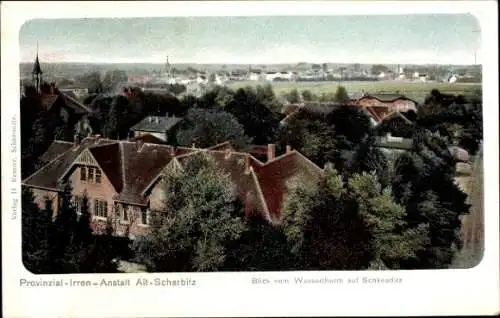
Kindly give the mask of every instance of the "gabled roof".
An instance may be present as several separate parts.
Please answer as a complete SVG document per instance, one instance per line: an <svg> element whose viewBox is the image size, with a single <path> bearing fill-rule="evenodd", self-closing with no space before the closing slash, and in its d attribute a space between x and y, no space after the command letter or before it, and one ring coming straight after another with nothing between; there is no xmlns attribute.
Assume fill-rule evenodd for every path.
<svg viewBox="0 0 500 318"><path fill-rule="evenodd" d="M94 138L84 138L78 147L61 148L62 153L58 157L53 150L47 157L53 158L52 160L40 169L30 176L23 180L23 184L36 187L58 190L58 181L60 177L73 163L84 150L92 147L111 143L112 141L104 139L97 142ZM48 150L55 149L56 145L51 145ZM54 143L59 143L59 141L55 141Z"/></svg>
<svg viewBox="0 0 500 318"><path fill-rule="evenodd" d="M47 163L53 160L58 156L70 149L73 145L73 143L69 142L62 141L56 140L51 144L47 150L40 158L40 159L43 163Z"/></svg>
<svg viewBox="0 0 500 318"><path fill-rule="evenodd" d="M131 141L135 142L137 141L141 141L145 143L162 144L166 144L168 143L164 140L156 136L149 133L147 133L145 134L131 138Z"/></svg>
<svg viewBox="0 0 500 318"><path fill-rule="evenodd" d="M183 119L176 117L172 117L152 116L148 116L132 127L131 130L136 131L134 130L153 132L164 132L168 131L180 122Z"/></svg>
<svg viewBox="0 0 500 318"><path fill-rule="evenodd" d="M62 92L58 94L41 94L41 101L42 105L46 110L50 110L55 103L59 98L62 98L66 106L74 110L78 114L82 114L91 113L92 110L75 99L67 94Z"/></svg>
<svg viewBox="0 0 500 318"><path fill-rule="evenodd" d="M280 219L284 198L284 194L288 191L286 182L292 177L303 174L313 178L317 177L322 173L322 169L317 166L302 155L296 151L292 151L261 165L254 165L255 172L264 196L268 210L272 220L276 221Z"/></svg>
<svg viewBox="0 0 500 318"><path fill-rule="evenodd" d="M399 99L407 100L415 102L414 100L409 98L404 95L391 93L377 93L375 94L365 94L359 98L357 99L359 100L367 98L370 99L375 99L381 102L393 102Z"/></svg>
<svg viewBox="0 0 500 318"><path fill-rule="evenodd" d="M145 204L147 200L141 194L151 182L153 178L157 176L173 157L171 152L173 148L170 146L144 143L139 150L137 143L131 142L120 142L121 172L123 187L115 199L119 201L130 203L140 203Z"/></svg>
<svg viewBox="0 0 500 318"><path fill-rule="evenodd" d="M225 173L228 174L235 187L236 195L244 202L251 205L253 207L246 213L252 213L259 212L264 218L268 219L267 211L268 211L265 200L260 189L260 186L255 174L253 167L247 171L246 168L246 160L249 160L250 165L260 162L247 153L235 152L228 150L221 151L204 149L205 150L200 150L176 158L181 165L181 166L193 155L201 152L214 158L218 167Z"/></svg>
<svg viewBox="0 0 500 318"><path fill-rule="evenodd" d="M58 190L58 182L67 172L71 171L71 167L82 152L88 149L113 186L117 194L116 200L134 204L145 204L147 199L142 196L143 191L168 163L172 159L173 147L166 145L110 140L101 138L89 137L81 141L80 145L76 147L61 146L61 142L55 141L49 148L50 152L45 154L45 158L54 158L49 163L24 180L23 184L34 187ZM187 153L184 148L174 154ZM62 151L57 157L57 149Z"/></svg>
<svg viewBox="0 0 500 318"><path fill-rule="evenodd" d="M376 122L380 122L385 115L386 115L389 110L389 108L385 106L367 106L369 107L365 107L366 111L374 118Z"/></svg>
<svg viewBox="0 0 500 318"><path fill-rule="evenodd" d="M145 194L148 190L161 176L164 169L173 158L181 165L193 154L202 152L213 157L220 168L229 175L235 187L236 193L246 204L246 214L258 212L266 219L273 221L279 220L285 192L287 192L287 180L294 176L304 174L314 178L322 172L320 168L296 151L291 151L266 163L261 162L249 153L236 152L229 142L223 143L207 149L203 149L180 147L176 148L168 145L138 142L110 140L96 137L87 137L78 146L74 146L70 143L55 141L44 155L45 160L50 160L47 164L23 181L24 185L58 191L58 181L67 173L71 172L75 162L84 151L89 151L101 169L116 191L115 200L132 204L144 205L148 203Z"/></svg>
<svg viewBox="0 0 500 318"><path fill-rule="evenodd" d="M385 116L384 115L377 124L379 124L384 121L387 120L395 118L400 118L406 123L410 125L414 125L415 124L411 121L399 111L395 110Z"/></svg>

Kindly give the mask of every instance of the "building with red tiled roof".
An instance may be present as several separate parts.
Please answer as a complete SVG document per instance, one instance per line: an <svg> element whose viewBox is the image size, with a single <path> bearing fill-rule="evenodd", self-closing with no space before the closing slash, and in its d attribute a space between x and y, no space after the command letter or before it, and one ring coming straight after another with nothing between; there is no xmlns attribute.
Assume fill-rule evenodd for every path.
<svg viewBox="0 0 500 318"><path fill-rule="evenodd" d="M244 204L246 216L258 215L271 222L279 222L281 217L281 209L287 190L287 182L291 179L299 176L311 179L317 178L322 170L302 155L288 147L285 154L275 157L275 145L268 145L266 162L259 161L249 153L235 151L233 146L228 142L205 149L169 146L165 144L149 143L140 138L134 141L109 140L96 135L73 143L54 141L42 158L43 166L23 181L22 185L32 189L36 202L40 207L44 207L46 196L53 200L53 211L57 214L59 194L62 190L61 181L70 180L78 212L82 196L87 195L92 216L92 226L97 233L104 229L107 220L112 220L116 235L129 235L133 237L147 233L150 210L161 211L164 197L162 182L165 171L174 168L182 168L186 160L192 155L200 152L212 157L220 168L231 177L235 192Z"/></svg>
<svg viewBox="0 0 500 318"><path fill-rule="evenodd" d="M380 122L383 118L395 111L403 113L410 111L410 110L417 111L417 102L403 95L384 93L380 93L376 94L363 94L360 98L352 99L348 102L348 105L361 107L367 111L371 118L373 118L376 123Z"/></svg>

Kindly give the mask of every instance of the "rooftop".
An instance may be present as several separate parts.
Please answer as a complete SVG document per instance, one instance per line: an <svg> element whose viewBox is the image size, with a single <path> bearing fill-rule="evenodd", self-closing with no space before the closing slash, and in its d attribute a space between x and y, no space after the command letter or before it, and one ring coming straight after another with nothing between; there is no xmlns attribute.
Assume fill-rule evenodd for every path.
<svg viewBox="0 0 500 318"><path fill-rule="evenodd" d="M159 132L167 132L180 122L183 118L173 117L175 116L170 117L166 116L148 116L138 123L131 128L131 130L136 131Z"/></svg>
<svg viewBox="0 0 500 318"><path fill-rule="evenodd" d="M288 179L299 174L313 178L317 177L323 170L296 151L292 150L265 163L253 157L251 153L237 152L231 144L227 142L205 149L168 146L170 145L149 143L139 140L134 142L126 141L111 140L95 136L83 139L79 144L60 141L54 141L42 158L45 165L23 181L23 185L55 191L61 191L59 181L66 177L76 168L79 157L83 154L90 154L116 192L115 200L131 204L146 205L148 201L147 192L161 178L164 168L174 159L182 166L186 159L196 153L203 153L212 157L223 171L229 175L235 188L236 194L245 204L245 215L258 213L266 219L272 221L279 220Z"/></svg>

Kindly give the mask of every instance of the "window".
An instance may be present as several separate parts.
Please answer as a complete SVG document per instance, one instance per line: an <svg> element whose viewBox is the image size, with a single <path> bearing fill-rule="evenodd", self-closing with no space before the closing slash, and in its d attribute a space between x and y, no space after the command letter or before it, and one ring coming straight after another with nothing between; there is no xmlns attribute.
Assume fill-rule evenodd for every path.
<svg viewBox="0 0 500 318"><path fill-rule="evenodd" d="M95 182L100 184L101 182L101 173L100 169L96 168L95 171Z"/></svg>
<svg viewBox="0 0 500 318"><path fill-rule="evenodd" d="M95 168L91 167L88 167L88 181L90 182L94 182L94 172Z"/></svg>
<svg viewBox="0 0 500 318"><path fill-rule="evenodd" d="M87 179L87 167L81 167L80 170L80 180L82 181L86 181Z"/></svg>
<svg viewBox="0 0 500 318"><path fill-rule="evenodd" d="M105 218L107 217L107 201L100 200L96 199L94 202L94 216Z"/></svg>
<svg viewBox="0 0 500 318"><path fill-rule="evenodd" d="M121 211L122 207L120 203L116 203L115 201L115 205L114 208L115 214L117 218L121 218L121 213L122 215Z"/></svg>
<svg viewBox="0 0 500 318"><path fill-rule="evenodd" d="M78 196L74 196L73 202L75 210L78 215L80 215L82 211L83 202L83 198L84 197L76 195Z"/></svg>
<svg viewBox="0 0 500 318"><path fill-rule="evenodd" d="M101 170L95 167L89 167L83 166L82 168L81 166L80 179L82 181L86 181L90 183L98 183L100 184L102 179L102 175Z"/></svg>
<svg viewBox="0 0 500 318"><path fill-rule="evenodd" d="M122 205L122 220L125 221L129 221L129 210L127 205Z"/></svg>
<svg viewBox="0 0 500 318"><path fill-rule="evenodd" d="M141 224L146 225L149 223L149 217L148 212L146 208L140 208L140 210Z"/></svg>

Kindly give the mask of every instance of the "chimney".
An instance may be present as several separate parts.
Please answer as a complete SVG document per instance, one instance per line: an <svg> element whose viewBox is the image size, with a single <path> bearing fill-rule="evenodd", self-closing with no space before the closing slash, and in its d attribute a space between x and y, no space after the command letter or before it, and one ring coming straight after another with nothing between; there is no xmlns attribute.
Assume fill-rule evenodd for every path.
<svg viewBox="0 0 500 318"><path fill-rule="evenodd" d="M245 174L249 174L250 172L251 165L250 164L250 156L248 155L246 155L244 160L245 166Z"/></svg>
<svg viewBox="0 0 500 318"><path fill-rule="evenodd" d="M74 142L73 144L74 148L78 147L80 143L80 139L79 135L75 134L74 137Z"/></svg>
<svg viewBox="0 0 500 318"><path fill-rule="evenodd" d="M137 148L137 152L140 152L143 145L143 141L140 139L139 138L136 142Z"/></svg>
<svg viewBox="0 0 500 318"><path fill-rule="evenodd" d="M176 155L176 150L174 146L172 146L169 148L169 152L170 156L175 157Z"/></svg>
<svg viewBox="0 0 500 318"><path fill-rule="evenodd" d="M268 144L267 155L267 161L270 161L274 159L275 157L275 151L276 145L274 144Z"/></svg>
<svg viewBox="0 0 500 318"><path fill-rule="evenodd" d="M197 147L196 146L195 143L192 143L192 147L193 149Z"/></svg>
<svg viewBox="0 0 500 318"><path fill-rule="evenodd" d="M286 145L286 153L288 153L292 151L292 147L290 145Z"/></svg>

